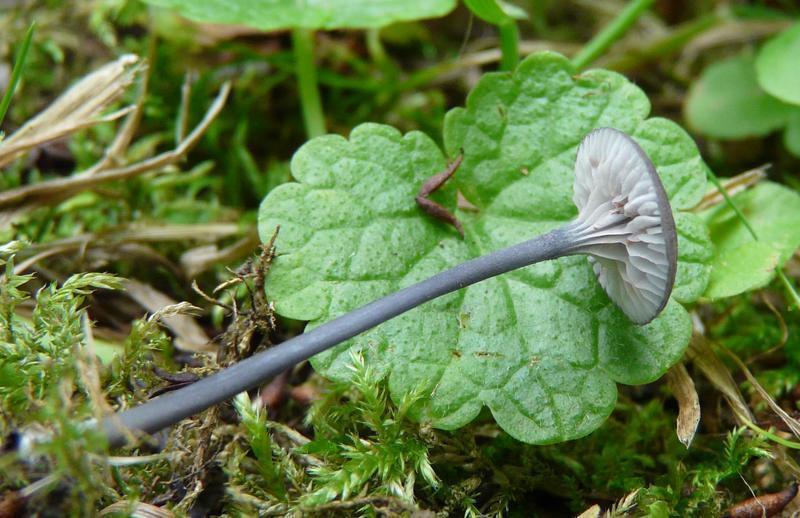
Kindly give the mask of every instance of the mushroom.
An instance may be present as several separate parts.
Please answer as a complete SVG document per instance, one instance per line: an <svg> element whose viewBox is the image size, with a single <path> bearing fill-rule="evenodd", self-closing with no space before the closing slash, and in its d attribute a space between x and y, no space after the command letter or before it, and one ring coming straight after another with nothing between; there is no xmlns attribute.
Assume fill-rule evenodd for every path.
<svg viewBox="0 0 800 518"><path fill-rule="evenodd" d="M614 303L636 324L651 322L667 303L675 279L677 247L675 226L667 196L651 161L631 137L616 129L602 128L590 132L579 145L576 162L573 200L580 211L575 219L563 226L531 240L471 260L379 299L181 389L160 396L142 405L105 418L101 426L111 446L123 445L132 431L153 433L268 380L296 364L432 299L517 268L568 255L587 254L600 283Z"/></svg>
<svg viewBox="0 0 800 518"><path fill-rule="evenodd" d="M576 161L573 201L579 210L579 215L571 224L573 238L580 244L576 250L587 254L599 281L613 302L636 324L646 324L656 317L668 302L675 278L677 263L677 240L675 226L667 195L652 163L638 144L623 132L610 128L593 130L584 138L579 148Z"/></svg>

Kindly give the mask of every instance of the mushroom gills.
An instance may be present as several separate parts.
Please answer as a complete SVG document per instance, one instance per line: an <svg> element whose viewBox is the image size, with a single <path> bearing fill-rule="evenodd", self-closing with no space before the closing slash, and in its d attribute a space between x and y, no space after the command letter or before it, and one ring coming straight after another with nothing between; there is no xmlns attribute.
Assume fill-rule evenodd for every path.
<svg viewBox="0 0 800 518"><path fill-rule="evenodd" d="M664 188L652 163L640 146L627 134L613 128L602 128L590 132L580 144L576 159L573 201L580 211L577 217L567 228L576 241L572 252L589 254L589 260L600 283L614 303L634 322L640 324L648 323L666 306L673 286L677 264L677 241L672 213Z"/></svg>

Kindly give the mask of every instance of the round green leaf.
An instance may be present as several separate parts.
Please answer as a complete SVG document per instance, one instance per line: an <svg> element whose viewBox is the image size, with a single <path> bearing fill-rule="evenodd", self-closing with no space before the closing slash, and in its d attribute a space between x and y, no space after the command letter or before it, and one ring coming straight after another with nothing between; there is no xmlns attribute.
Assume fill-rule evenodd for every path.
<svg viewBox="0 0 800 518"><path fill-rule="evenodd" d="M194 20L213 23L241 24L266 31L293 28L322 29L360 28L380 27L397 22L444 16L455 7L456 0L310 0L302 2L290 0L144 0L148 3L177 10L181 15Z"/></svg>
<svg viewBox="0 0 800 518"><path fill-rule="evenodd" d="M713 64L706 68L699 79L695 81L690 89L684 111L688 124L699 132L715 138L737 139L764 135L785 126L791 107L764 92L758 84L752 57L741 55Z"/></svg>
<svg viewBox="0 0 800 518"><path fill-rule="evenodd" d="M650 105L642 92L620 75L600 70L577 74L565 57L547 53L527 58L514 74L486 74L469 97L466 108L452 110L446 118L444 140L451 156L464 149L463 165L435 199L455 211L457 189L478 209L456 212L467 234L463 241L453 228L430 217L417 207L414 198L423 181L444 168L445 160L431 139L416 131L405 135L385 126L366 124L355 128L348 139L331 135L310 141L297 152L291 164L297 183L280 186L269 194L260 208L259 226L262 239L268 239L279 224L278 255L270 273L267 291L279 314L310 321L310 328L464 261L532 237L569 221L577 212L571 200L575 152L582 137L594 127L613 126L632 134L652 157L677 208L693 206L705 192L705 169L691 140L677 125L662 119L646 119ZM616 398L616 382L634 384L654 381L682 355L692 329L687 311L673 299L659 318L645 326L635 326L607 298L584 256L575 256L538 264L496 277L425 304L315 358L311 362L324 376L349 379L349 349L358 349L378 372L388 376L393 399L412 391L428 396L417 415L435 426L449 430L465 425L487 405L500 425L515 438L532 443L549 443L580 437L597 428L611 412ZM681 238L677 295L688 303L706 288L709 242L703 242L704 226L695 216L676 217Z"/></svg>
<svg viewBox="0 0 800 518"><path fill-rule="evenodd" d="M726 247L720 250L714 260L712 272L705 296L712 299L716 299L733 296L765 285L773 278L778 261L778 254L770 244L755 241L751 241L735 247Z"/></svg>
<svg viewBox="0 0 800 518"><path fill-rule="evenodd" d="M800 106L800 62L798 58L800 54L800 22L768 41L759 52L755 64L759 84L766 92L783 101Z"/></svg>

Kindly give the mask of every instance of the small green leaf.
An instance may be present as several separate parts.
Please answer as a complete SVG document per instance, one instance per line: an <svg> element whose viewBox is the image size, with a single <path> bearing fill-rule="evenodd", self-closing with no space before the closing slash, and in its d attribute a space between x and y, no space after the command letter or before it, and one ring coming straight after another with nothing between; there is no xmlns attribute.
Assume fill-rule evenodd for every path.
<svg viewBox="0 0 800 518"><path fill-rule="evenodd" d="M800 197L795 191L771 182L763 182L752 189L734 196L733 200L758 234L759 242L755 241L731 208L724 203L701 214L709 227L716 251L712 266L711 278L705 297L716 298L731 296L761 287L771 279L775 268L783 266L800 244Z"/></svg>
<svg viewBox="0 0 800 518"><path fill-rule="evenodd" d="M761 49L758 54L755 65L759 84L766 92L783 101L796 105L800 105L800 63L797 58L800 54L800 23L798 23L768 41Z"/></svg>
<svg viewBox="0 0 800 518"><path fill-rule="evenodd" d="M321 29L362 28L380 27L397 22L444 16L455 7L456 0L382 0L378 2L371 0L336 0L301 2L290 0L144 0L148 3L177 10L185 17L202 22L236 24L241 24L267 31L294 28Z"/></svg>
<svg viewBox="0 0 800 518"><path fill-rule="evenodd" d="M753 57L740 55L711 65L704 70L701 77L691 86L685 108L685 115L690 126L699 132L715 138L735 139L765 135L782 127L786 124L791 107L764 92L757 82Z"/></svg>
<svg viewBox="0 0 800 518"><path fill-rule="evenodd" d="M416 131L405 135L387 126L367 124L355 128L348 139L330 135L307 142L292 159L292 172L298 183L280 185L266 197L260 209L259 230L265 240L279 223L278 256L271 270L267 290L280 315L310 321L310 328L396 290L472 258L527 239L565 223L577 214L571 199L575 155L579 142L593 127L612 126L632 134L654 160L676 209L695 205L706 189L705 167L690 137L674 123L663 119L646 119L650 106L644 93L618 73L595 70L579 74L564 57L546 52L527 58L514 73L485 74L468 98L466 107L453 110L446 116L444 138L450 156L465 152L461 167L436 200L456 212L465 229L465 240L452 228L424 214L413 200L422 182L445 167L445 158L430 138ZM681 357L692 330L688 314L678 302L671 301L662 315L647 326L635 326L608 300L585 257L573 256L532 266L491 279L427 303L311 360L322 375L349 380L348 349L358 350L381 377L388 375L390 392L395 402L414 390L427 396L417 416L440 428L453 429L468 423L487 405L506 432L528 443L549 443L580 437L599 427L615 406L616 382L632 384L654 381ZM703 222L693 215L676 215L681 238L676 298L689 303L705 290L710 252ZM456 189L475 205L476 211L456 210Z"/></svg>
<svg viewBox="0 0 800 518"><path fill-rule="evenodd" d="M784 144L788 151L795 156L800 157L800 109L794 109L790 115L783 137Z"/></svg>
<svg viewBox="0 0 800 518"><path fill-rule="evenodd" d="M778 263L778 254L770 244L754 241L732 248L726 248L718 251L714 261L711 276L705 296L712 299L734 296L752 289L763 287L770 281L774 274L774 270Z"/></svg>
<svg viewBox="0 0 800 518"><path fill-rule="evenodd" d="M465 5L479 18L489 23L496 25L501 25L507 23L513 22L513 18L502 8L496 0L464 0Z"/></svg>

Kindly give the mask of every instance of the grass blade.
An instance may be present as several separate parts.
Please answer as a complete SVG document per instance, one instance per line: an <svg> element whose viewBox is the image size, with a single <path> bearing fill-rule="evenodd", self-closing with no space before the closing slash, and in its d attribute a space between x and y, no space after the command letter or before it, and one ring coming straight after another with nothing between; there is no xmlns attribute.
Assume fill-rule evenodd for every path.
<svg viewBox="0 0 800 518"><path fill-rule="evenodd" d="M33 35L36 22L32 22L27 31L23 40L22 44L17 53L10 81L5 93L0 103L0 123L1 125L6 114L17 85L21 77L22 73Z"/></svg>

